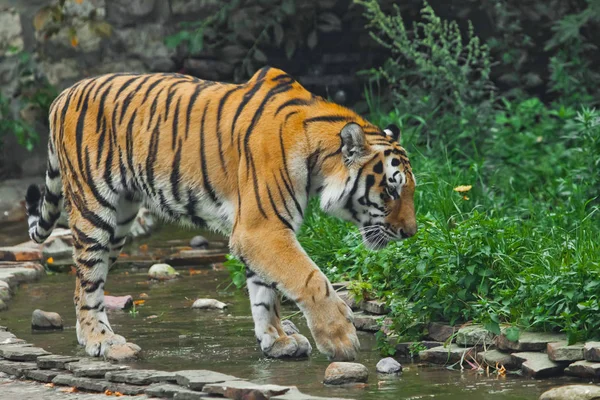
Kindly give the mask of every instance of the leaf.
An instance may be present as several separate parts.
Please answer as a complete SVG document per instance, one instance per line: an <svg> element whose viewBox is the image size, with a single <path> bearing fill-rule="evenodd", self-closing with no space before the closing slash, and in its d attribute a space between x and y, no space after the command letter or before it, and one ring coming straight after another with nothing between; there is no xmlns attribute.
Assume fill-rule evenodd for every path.
<svg viewBox="0 0 600 400"><path fill-rule="evenodd" d="M484 328L488 331L493 333L497 335L500 335L501 333L500 327L498 323L493 321L489 321L489 322L484 323Z"/></svg>
<svg viewBox="0 0 600 400"><path fill-rule="evenodd" d="M286 56L288 60L292 58L295 52L296 48L296 44L293 40L289 39L286 42L285 46L285 50Z"/></svg>
<svg viewBox="0 0 600 400"><path fill-rule="evenodd" d="M294 0L284 0L281 6L281 10L287 15L290 16L294 16L296 9Z"/></svg>
<svg viewBox="0 0 600 400"><path fill-rule="evenodd" d="M319 30L323 32L327 32L340 31L341 29L341 22L340 18L336 15L330 12L326 12L319 15L319 20L322 22L318 26Z"/></svg>
<svg viewBox="0 0 600 400"><path fill-rule="evenodd" d="M455 187L453 190L459 193L462 193L470 191L472 189L472 185L462 185Z"/></svg>
<svg viewBox="0 0 600 400"><path fill-rule="evenodd" d="M276 46L279 47L282 45L284 38L284 31L282 26L278 23L274 23L273 28L274 37L274 41Z"/></svg>
<svg viewBox="0 0 600 400"><path fill-rule="evenodd" d="M507 339L514 342L518 341L518 340L520 336L520 332L519 328L515 327L510 327L506 329L504 333Z"/></svg>
<svg viewBox="0 0 600 400"><path fill-rule="evenodd" d="M312 30L309 34L307 40L307 45L310 49L314 49L317 45L318 41L317 31L316 30Z"/></svg>
<svg viewBox="0 0 600 400"><path fill-rule="evenodd" d="M254 51L253 58L257 61L264 64L265 63L267 62L267 57L264 53L264 52L257 48Z"/></svg>
<svg viewBox="0 0 600 400"><path fill-rule="evenodd" d="M47 264L51 264L55 262L54 261L53 257L50 257L46 260Z"/></svg>

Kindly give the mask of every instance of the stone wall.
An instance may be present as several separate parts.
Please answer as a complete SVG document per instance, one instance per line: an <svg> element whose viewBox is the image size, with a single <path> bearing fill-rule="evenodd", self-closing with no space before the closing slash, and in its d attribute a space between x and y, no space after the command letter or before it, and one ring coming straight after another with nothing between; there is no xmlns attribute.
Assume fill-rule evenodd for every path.
<svg viewBox="0 0 600 400"><path fill-rule="evenodd" d="M5 99L9 100L15 116L34 126L40 138L39 143L32 152L25 150L10 133L3 135L4 146L0 148L0 179L43 175L46 161L46 146L48 135L47 120L44 109L31 107L22 99L26 92L48 83L58 92L82 78L112 72L180 72L211 80L233 81L234 67L226 58L226 47L217 51L205 50L197 54L189 54L185 45L173 49L165 45L165 38L180 30L181 22L200 21L215 14L225 3L221 0L0 0L0 91ZM369 45L360 12L347 7L342 0L339 7L345 14L342 30L320 35L319 44L315 49L298 49L292 59L287 59L282 51L268 52L268 64L284 69L293 75L310 90L344 104L352 104L363 92L354 72L373 66L376 54ZM31 58L25 67L21 58L25 54ZM348 11L355 13L348 17Z"/></svg>

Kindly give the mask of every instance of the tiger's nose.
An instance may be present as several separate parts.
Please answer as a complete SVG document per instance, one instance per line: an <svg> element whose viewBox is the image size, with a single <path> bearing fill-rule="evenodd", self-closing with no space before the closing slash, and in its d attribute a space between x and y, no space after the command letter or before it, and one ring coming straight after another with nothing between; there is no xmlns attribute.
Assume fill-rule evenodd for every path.
<svg viewBox="0 0 600 400"><path fill-rule="evenodd" d="M415 235L418 230L417 224L415 222L414 224L406 225L400 230L401 236L404 239L409 238Z"/></svg>

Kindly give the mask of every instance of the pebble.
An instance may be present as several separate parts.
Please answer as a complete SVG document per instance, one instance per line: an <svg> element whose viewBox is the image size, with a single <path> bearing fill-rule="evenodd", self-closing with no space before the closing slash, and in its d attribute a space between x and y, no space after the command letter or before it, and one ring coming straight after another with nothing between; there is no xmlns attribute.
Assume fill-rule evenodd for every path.
<svg viewBox="0 0 600 400"><path fill-rule="evenodd" d="M58 313L54 312L49 312L38 309L33 311L32 316L31 328L35 331L38 330L63 330L63 322L62 318Z"/></svg>
<svg viewBox="0 0 600 400"><path fill-rule="evenodd" d="M159 280L168 280L178 278L179 274L173 267L168 264L160 263L162 264L156 264L152 265L148 272L149 278Z"/></svg>
<svg viewBox="0 0 600 400"><path fill-rule="evenodd" d="M402 365L392 357L389 357L382 359L378 362L376 366L376 370L378 373L389 374L396 374L402 372Z"/></svg>
<svg viewBox="0 0 600 400"><path fill-rule="evenodd" d="M540 396L539 400L595 400L600 398L600 386L592 385L567 385L565 386L557 387L545 392Z"/></svg>
<svg viewBox="0 0 600 400"><path fill-rule="evenodd" d="M190 246L193 248L200 249L204 249L208 248L209 243L207 239L200 235L197 235L190 240Z"/></svg>
<svg viewBox="0 0 600 400"><path fill-rule="evenodd" d="M359 363L343 362L333 362L328 367L325 372L324 384L336 385L359 382L367 382L368 378L368 371L367 367Z"/></svg>
<svg viewBox="0 0 600 400"><path fill-rule="evenodd" d="M223 309L227 307L227 304L224 303L214 299L198 299L193 303L192 308L199 309Z"/></svg>

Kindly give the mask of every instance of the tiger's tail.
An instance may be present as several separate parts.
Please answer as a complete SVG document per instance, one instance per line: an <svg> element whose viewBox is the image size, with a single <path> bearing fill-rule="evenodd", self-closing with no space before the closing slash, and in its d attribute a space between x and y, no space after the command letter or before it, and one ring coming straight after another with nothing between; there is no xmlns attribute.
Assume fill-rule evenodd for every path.
<svg viewBox="0 0 600 400"><path fill-rule="evenodd" d="M48 148L48 161L45 182L45 187L42 194L38 185L33 184L29 186L26 195L26 202L30 239L38 243L44 242L51 234L61 214L62 206L62 180L58 162L58 158L52 140L52 135L51 133Z"/></svg>

